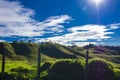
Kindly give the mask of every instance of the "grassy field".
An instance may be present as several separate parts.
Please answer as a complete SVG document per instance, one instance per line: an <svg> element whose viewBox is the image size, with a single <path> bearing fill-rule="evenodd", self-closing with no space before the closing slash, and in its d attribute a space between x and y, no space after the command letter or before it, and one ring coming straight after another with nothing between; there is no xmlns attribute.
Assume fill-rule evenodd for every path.
<svg viewBox="0 0 120 80"><path fill-rule="evenodd" d="M48 80L48 77L53 78L53 80L54 80L55 76L53 76L54 70L55 68L55 72L57 70L59 70L59 66L61 69L63 66L63 70L61 71L64 71L60 74L64 73L63 77L64 75L68 76L67 74L71 75L73 71L74 74L74 70L77 71L74 69L77 69L77 65L80 66L78 65L82 66L83 71L84 70L85 64L85 60L77 59L58 59L56 60L52 60L41 62L41 75L40 73L41 80ZM31 80L35 79L37 74L37 62L35 63L36 62L20 61L6 61L5 68L5 72L7 72L7 74L17 77L16 78L15 80L18 80L16 79L20 76L23 80L27 80L29 78ZM107 61L103 59L97 58L93 59L91 59L89 60L89 64L94 61L95 61L99 60L111 65L112 65L113 69L112 68L112 72L114 72L116 79L117 80L119 77L120 79L120 64L115 64ZM56 72L55 73L57 77L59 73L59 72L60 71ZM84 74L82 73L81 72L81 71L77 73ZM1 70L1 66L0 64L0 68ZM69 68L68 69L68 70L65 69ZM1 65L1 60L0 63ZM66 71L68 72L63 72ZM52 71L52 75L51 73ZM66 78L67 80L67 77Z"/></svg>

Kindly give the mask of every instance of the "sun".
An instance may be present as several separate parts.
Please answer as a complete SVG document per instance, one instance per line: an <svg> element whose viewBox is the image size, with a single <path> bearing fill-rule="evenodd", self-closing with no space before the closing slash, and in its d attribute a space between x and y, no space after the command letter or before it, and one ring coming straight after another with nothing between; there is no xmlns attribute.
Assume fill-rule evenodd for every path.
<svg viewBox="0 0 120 80"><path fill-rule="evenodd" d="M92 0L97 6L103 2L103 0Z"/></svg>

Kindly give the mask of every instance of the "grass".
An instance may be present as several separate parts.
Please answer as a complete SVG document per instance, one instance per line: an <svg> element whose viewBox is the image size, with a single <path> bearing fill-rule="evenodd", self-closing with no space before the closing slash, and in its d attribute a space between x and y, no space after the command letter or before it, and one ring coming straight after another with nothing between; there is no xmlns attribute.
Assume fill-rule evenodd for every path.
<svg viewBox="0 0 120 80"><path fill-rule="evenodd" d="M9 72L12 68L22 67L30 69L36 64L34 64L30 66L30 65L31 64L26 61L6 61L5 64L5 72ZM1 62L0 60L0 64L2 64ZM1 69L1 65L0 66Z"/></svg>
<svg viewBox="0 0 120 80"><path fill-rule="evenodd" d="M6 61L5 64L6 62L5 67L5 73L6 71L9 75L20 76L24 78L30 77L33 78L35 77L37 71L36 68L37 68L36 64L32 64L32 66L29 62L25 61ZM1 66L0 64L0 68L1 70ZM0 63L1 65L1 60Z"/></svg>
<svg viewBox="0 0 120 80"><path fill-rule="evenodd" d="M28 77L32 80L36 77L37 73L37 66L35 62L33 63L34 62L22 61L6 61L6 65L5 70L8 74L13 74L11 75L19 76L19 73L23 78L27 78ZM74 67L77 67L78 64L82 66L84 70L85 64L85 60L77 59L57 59L53 60L51 59L48 61L42 61L41 64L41 70L40 77L41 75L41 80L47 77L48 76L49 78L51 74L49 72L50 69L58 69L56 68L60 66L55 67L55 65L59 65L59 63L61 67L65 68L65 71L67 68L69 72L70 69L70 72L72 71L71 70L77 69ZM95 61L98 60L102 61L110 65L112 65L114 71L113 71L115 75L116 79L117 80L119 80L120 76L120 64L116 64L105 60L106 59L97 58L93 58L95 59L90 59L89 62L90 63ZM67 75L68 74L66 70L66 74L64 75ZM67 66L67 67L65 66L66 64ZM55 75L51 76L54 77L54 76ZM69 73L70 74L71 74L73 73ZM0 63L1 64L1 60ZM1 65L0 66L1 69ZM72 68L73 65L73 69Z"/></svg>
<svg viewBox="0 0 120 80"><path fill-rule="evenodd" d="M41 54L41 58L42 62L51 61L53 61L57 59L58 58L53 58L48 56L44 54Z"/></svg>
<svg viewBox="0 0 120 80"><path fill-rule="evenodd" d="M119 80L120 78L120 68L114 68L115 77Z"/></svg>

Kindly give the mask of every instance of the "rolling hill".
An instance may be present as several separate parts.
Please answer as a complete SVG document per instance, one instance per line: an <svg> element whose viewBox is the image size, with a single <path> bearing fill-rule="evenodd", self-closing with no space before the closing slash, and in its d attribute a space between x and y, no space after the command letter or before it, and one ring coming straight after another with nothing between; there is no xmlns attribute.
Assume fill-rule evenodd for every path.
<svg viewBox="0 0 120 80"><path fill-rule="evenodd" d="M103 80L119 80L120 78L120 51L119 53L120 47L118 46L96 46L91 44L83 47L71 46L66 46L54 43L48 42L42 44L38 44L29 42L25 43L26 42L15 42L11 43L3 42L5 43L0 43L0 59L3 59L2 58L2 54L5 53L6 57L6 61L5 63L6 67L5 71L8 72L2 78L0 73L0 80L9 80L10 78L13 80L19 80L19 77L21 77L21 80L28 80L29 77L32 80L33 80L38 76L36 75L37 69L37 63L38 49L40 46L41 56L41 70L40 75L41 80L58 80L56 79L65 80L73 80L75 77L76 79L74 80L78 80L80 79L84 80L84 76L85 62L86 52L88 49L89 53L89 62L88 60L89 68L89 72L91 75L89 76L90 80L98 80L98 76L97 79L93 76L95 75L99 75L105 79ZM105 76L103 76L103 74L99 74L98 72L95 72L99 70L102 73L104 73ZM6 79L1 79L3 78L8 78ZM1 60L0 61L0 63L2 63ZM1 64L0 67L1 69Z"/></svg>
<svg viewBox="0 0 120 80"><path fill-rule="evenodd" d="M70 59L74 59L79 58L84 59L84 58L86 54L86 50L89 50L90 54L90 58L102 58L115 63L120 63L120 47L118 46L98 46L90 45L92 44L83 47L71 46L66 46L54 43L50 43L48 42L43 44L29 43L31 42L26 43L22 42L15 42L11 43L3 42L5 43L0 43L0 57L2 53L2 45L6 52L6 55L7 59L14 60L37 60L38 47L40 47L41 51L41 59L44 61L48 60L61 59L69 58Z"/></svg>

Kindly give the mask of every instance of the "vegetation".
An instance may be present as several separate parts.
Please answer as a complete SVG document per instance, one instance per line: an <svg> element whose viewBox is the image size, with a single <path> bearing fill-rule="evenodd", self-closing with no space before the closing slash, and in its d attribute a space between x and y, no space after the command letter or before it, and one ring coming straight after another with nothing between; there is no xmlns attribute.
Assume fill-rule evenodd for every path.
<svg viewBox="0 0 120 80"><path fill-rule="evenodd" d="M108 62L104 60L100 59L92 59L91 61L90 59L89 66L89 70L88 68L89 72L88 70L89 74L89 79L92 80L116 80L114 74L113 66Z"/></svg>
<svg viewBox="0 0 120 80"><path fill-rule="evenodd" d="M49 68L48 73L49 74L41 79L45 80L83 80L84 78L83 74L84 76L83 72L84 73L83 63L79 60L73 60L75 59L71 60L67 59L68 60L63 59L65 60L59 60L55 62L53 63L55 64L51 64L53 65Z"/></svg>
<svg viewBox="0 0 120 80"><path fill-rule="evenodd" d="M22 79L23 80L28 80L26 79L31 78L32 79L36 77L36 66L37 65L33 64L32 65L26 61L6 61L5 65L6 63L5 67L5 71L6 73L2 76L0 73L1 78L0 76L0 80L18 80ZM1 65L0 67L1 69Z"/></svg>
<svg viewBox="0 0 120 80"><path fill-rule="evenodd" d="M59 44L53 43L36 44L31 42L26 43L24 42L19 42L7 43L6 42L2 43L0 43L0 60L2 60L2 54L3 54L2 50L2 45L3 43L4 49L6 52L5 70L5 74L3 76L0 72L0 80L35 80L37 77L37 61L38 47L40 47L41 51L41 65L40 69L41 71L40 76L40 80L86 80L85 76L86 74L87 75L89 79L87 80L119 80L120 78L120 48L118 45L117 47L113 46L99 46L91 45L91 44L84 47L79 47L75 46L69 47L71 46L64 46ZM87 57L86 54L87 49L89 51L89 55ZM86 67L86 60L86 58L88 62ZM87 74L85 73L85 71L87 67ZM0 70L2 66L3 65L0 65ZM0 64L2 64L2 61L0 61Z"/></svg>

